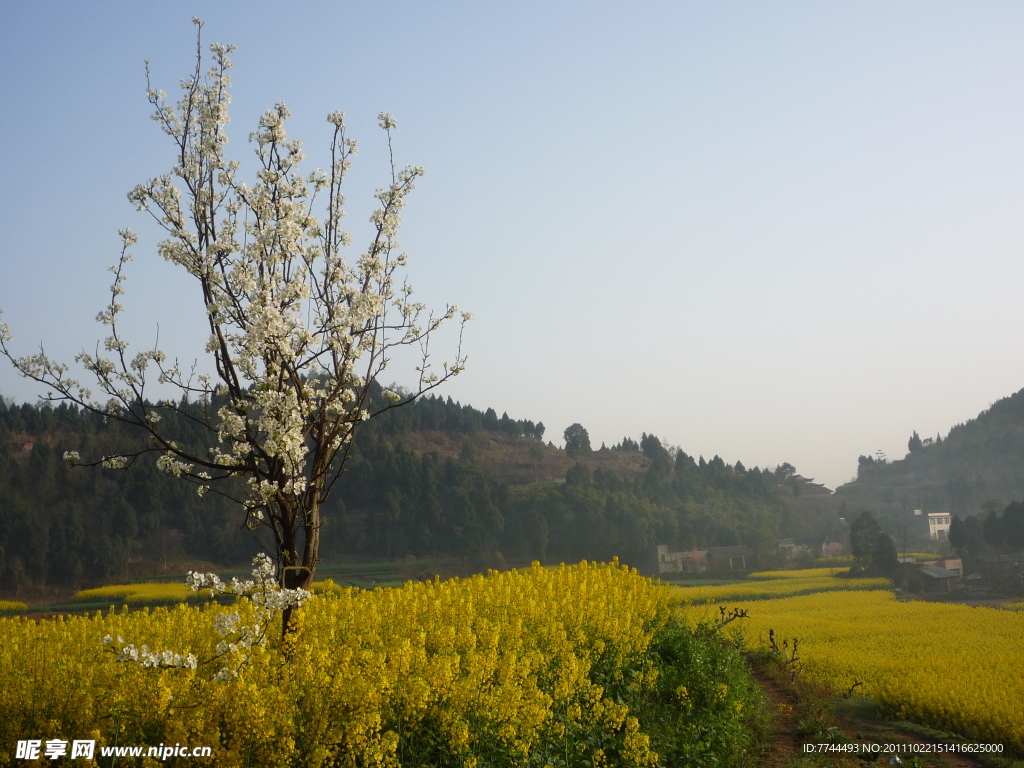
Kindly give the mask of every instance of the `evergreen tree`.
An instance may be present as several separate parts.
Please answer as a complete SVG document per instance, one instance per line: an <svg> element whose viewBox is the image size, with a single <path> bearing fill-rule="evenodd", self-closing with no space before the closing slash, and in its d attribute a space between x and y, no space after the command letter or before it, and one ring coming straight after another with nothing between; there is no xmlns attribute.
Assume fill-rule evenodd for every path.
<svg viewBox="0 0 1024 768"><path fill-rule="evenodd" d="M850 539L852 555L859 560L867 562L872 560L876 544L882 531L880 526L869 511L864 511L850 527Z"/></svg>
<svg viewBox="0 0 1024 768"><path fill-rule="evenodd" d="M574 423L564 430L565 448L566 454L573 458L584 456L592 451L588 432L583 426L578 423Z"/></svg>
<svg viewBox="0 0 1024 768"><path fill-rule="evenodd" d="M950 545L953 549L961 552L966 550L967 546L967 532L963 521L959 515L955 514L952 517L948 537Z"/></svg>
<svg viewBox="0 0 1024 768"><path fill-rule="evenodd" d="M1005 509L1002 516L1002 529L1005 545L1012 550L1017 551L1024 549L1024 502L1015 502L1010 503Z"/></svg>
<svg viewBox="0 0 1024 768"><path fill-rule="evenodd" d="M871 561L873 566L879 571L883 573L890 574L895 571L898 565L898 557L896 548L891 537L880 530L876 534L872 542Z"/></svg>
<svg viewBox="0 0 1024 768"><path fill-rule="evenodd" d="M982 523L976 516L967 516L962 518L958 515L953 515L949 535L950 545L962 556L969 554L976 554L983 542Z"/></svg>
<svg viewBox="0 0 1024 768"><path fill-rule="evenodd" d="M917 432L915 430L908 442L908 450L912 453L922 448L922 441Z"/></svg>
<svg viewBox="0 0 1024 768"><path fill-rule="evenodd" d="M985 543L995 547L1001 547L1004 542L1004 538L1002 521L996 511L992 510L986 517L983 523L982 529L983 539Z"/></svg>
<svg viewBox="0 0 1024 768"><path fill-rule="evenodd" d="M565 484L570 487L575 486L585 487L589 485L591 481L591 477L590 472L586 466L576 462L567 472L565 479Z"/></svg>

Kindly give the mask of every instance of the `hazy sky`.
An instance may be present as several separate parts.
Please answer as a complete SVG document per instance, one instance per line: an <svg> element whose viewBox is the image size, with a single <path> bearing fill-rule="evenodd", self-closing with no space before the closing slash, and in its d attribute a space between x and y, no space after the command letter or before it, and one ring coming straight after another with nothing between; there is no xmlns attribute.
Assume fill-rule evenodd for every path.
<svg viewBox="0 0 1024 768"><path fill-rule="evenodd" d="M307 169L327 164L328 112L343 108L361 149L349 188L354 256L365 242L373 188L384 182L385 154L375 115L389 109L398 118L397 158L428 170L406 208L402 239L419 297L433 307L451 301L477 315L466 334L469 370L443 392L463 402L543 422L556 445L568 424L582 422L595 446L651 431L691 453L764 466L786 462L832 487L855 475L857 455L878 450L902 458L911 430L934 436L1024 386L1020 305L1024 268L1024 5L1018 2L463 2L5 3L0 6L0 307L22 353L44 342L49 353L68 359L103 335L93 319L104 303L122 226L140 233L124 304L134 346L152 345L158 323L164 348L191 359L206 338L196 288L154 253L158 235L125 199L130 187L172 167L171 146L149 117L142 62L149 59L155 84L172 94L194 57L193 14L205 20L204 40L236 44L231 155L250 158L246 137L264 110L281 100L295 113L288 132L306 143ZM0 365L0 395L32 401L40 390Z"/></svg>

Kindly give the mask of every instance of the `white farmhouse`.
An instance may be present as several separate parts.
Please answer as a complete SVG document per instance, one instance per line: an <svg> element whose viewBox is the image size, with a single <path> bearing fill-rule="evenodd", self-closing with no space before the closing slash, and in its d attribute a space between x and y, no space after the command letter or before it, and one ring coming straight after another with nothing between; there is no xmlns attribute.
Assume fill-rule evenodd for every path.
<svg viewBox="0 0 1024 768"><path fill-rule="evenodd" d="M928 513L929 534L931 539L942 541L947 540L951 523L951 517L949 513Z"/></svg>

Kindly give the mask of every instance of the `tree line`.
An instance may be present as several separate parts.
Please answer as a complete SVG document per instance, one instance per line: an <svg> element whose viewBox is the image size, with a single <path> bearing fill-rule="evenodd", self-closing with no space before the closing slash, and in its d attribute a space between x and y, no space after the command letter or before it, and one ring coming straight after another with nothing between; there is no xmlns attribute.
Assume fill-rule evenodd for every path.
<svg viewBox="0 0 1024 768"><path fill-rule="evenodd" d="M544 424L511 419L438 397L426 397L366 424L356 438L345 473L323 510L321 537L324 557L357 554L381 559L439 556L494 557L551 562L619 558L643 568L657 543L676 549L741 544L773 552L776 537L793 534L794 523L779 495L780 473L712 459L694 458L681 451L671 454L654 435L644 434L638 443L627 438L616 449L641 451L649 461L642 475L630 478L586 464L589 440L579 440L578 462L569 468L564 482L510 488L487 474L470 451L457 457L411 451L402 439L419 430L434 430L462 436L487 431L540 439ZM109 581L129 573L130 560L151 564L192 559L224 564L242 563L271 544L242 526L238 504L214 492L200 497L193 488L160 471L146 455L124 470L72 467L61 457L68 449L106 456L138 449L144 437L124 424L66 405L17 405L0 399L0 571L11 584L82 584ZM185 445L202 439L187 409L216 409L217 403L191 403L167 430ZM378 386L372 396L384 397Z"/></svg>
<svg viewBox="0 0 1024 768"><path fill-rule="evenodd" d="M986 516L967 516L953 515L949 532L949 542L954 549L975 556L988 552L1003 553L1024 551L1024 502L1014 501L1000 510L990 507Z"/></svg>

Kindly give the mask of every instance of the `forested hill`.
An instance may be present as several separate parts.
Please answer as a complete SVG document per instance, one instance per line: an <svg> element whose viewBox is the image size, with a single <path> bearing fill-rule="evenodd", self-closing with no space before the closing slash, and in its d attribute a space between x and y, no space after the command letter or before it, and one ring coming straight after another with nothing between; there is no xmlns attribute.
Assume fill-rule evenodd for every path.
<svg viewBox="0 0 1024 768"><path fill-rule="evenodd" d="M346 473L323 511L322 558L349 556L380 558L466 556L477 562L607 560L614 556L643 567L659 542L676 549L747 544L770 556L777 538L805 534L819 540L821 532L795 518L784 500L793 481L791 466L771 471L671 452L652 434L592 451L584 429L568 452L543 441L545 425L476 409L447 399L428 397L368 422L361 428ZM145 456L125 470L71 467L61 458L67 449L80 452L84 461L139 448L144 437L121 424L65 406L15 405L0 399L0 573L9 585L94 583L199 561L225 565L245 562L259 546L231 502L210 493L200 499L191 486L157 470L152 456ZM201 437L189 420L181 419L174 438L190 445Z"/></svg>
<svg viewBox="0 0 1024 768"><path fill-rule="evenodd" d="M953 427L945 438L922 438L915 433L910 436L906 458L893 461L867 456L860 456L856 481L837 489L840 498L876 503L900 510L914 509L972 514L991 509L1001 509L1009 501L1024 498L1024 389L997 402L973 419Z"/></svg>

